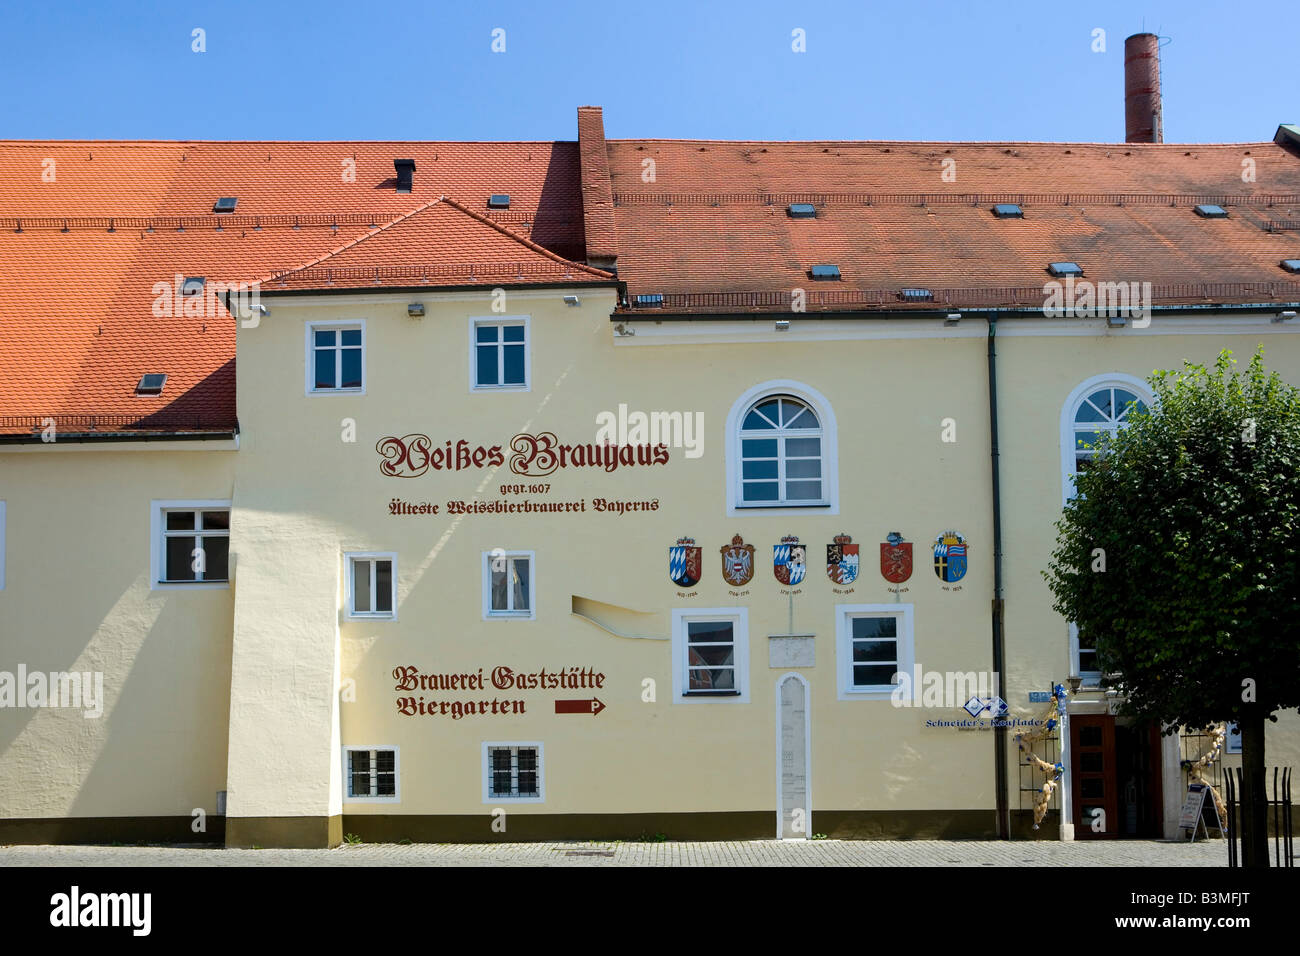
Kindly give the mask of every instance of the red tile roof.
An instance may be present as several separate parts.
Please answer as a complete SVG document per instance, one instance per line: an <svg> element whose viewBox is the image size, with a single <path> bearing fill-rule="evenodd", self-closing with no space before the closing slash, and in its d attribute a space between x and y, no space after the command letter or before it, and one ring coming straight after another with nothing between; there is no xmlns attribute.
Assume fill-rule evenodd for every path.
<svg viewBox="0 0 1300 956"><path fill-rule="evenodd" d="M1300 255L1300 156L1275 143L1199 146L1167 144L1072 144L800 143L627 140L607 143L618 243L617 271L631 294L664 294L668 311L790 311L792 289L805 289L808 311L898 309L900 289L918 287L936 291L936 301L914 307L1041 306L1049 261L1077 260L1090 281L1151 282L1157 303L1250 302L1300 299L1300 281L1279 269L1279 260ZM1190 208L1201 201L1226 204L1228 220L1201 220ZM994 202L1021 202L1025 218L997 220L989 209ZM837 264L843 277L839 282L812 281L807 271L820 263ZM785 208L793 201L817 204L816 219L790 219ZM1243 159L1254 160L1254 182L1242 182ZM642 174L653 159L653 182Z"/></svg>
<svg viewBox="0 0 1300 956"><path fill-rule="evenodd" d="M464 285L467 273L495 283L600 281L605 275L567 261L583 256L578 154L576 143L198 143L0 142L0 434L30 434L52 418L61 434L124 431L227 431L235 426L234 324L212 297L205 314L154 315L156 282L173 283L176 275L235 281L295 270L283 287L304 288L314 281L308 263L336 270L334 287L346 287L348 270L368 270L367 286L377 265L442 270L428 284ZM411 194L395 193L394 158L413 158L417 165ZM169 375L161 397L135 396L139 377L151 371ZM213 214L212 204L223 195L239 198L235 214ZM510 210L487 210L488 194L510 193Z"/></svg>

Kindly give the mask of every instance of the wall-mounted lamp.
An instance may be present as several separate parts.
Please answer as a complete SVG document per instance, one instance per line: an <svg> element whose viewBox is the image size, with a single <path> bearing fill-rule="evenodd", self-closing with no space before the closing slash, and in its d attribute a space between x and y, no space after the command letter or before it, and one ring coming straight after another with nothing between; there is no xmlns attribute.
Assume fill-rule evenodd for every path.
<svg viewBox="0 0 1300 956"><path fill-rule="evenodd" d="M961 313L949 313L945 315L944 325L947 327L954 327L958 325L962 317Z"/></svg>
<svg viewBox="0 0 1300 956"><path fill-rule="evenodd" d="M1111 328L1124 328L1127 324L1127 318L1122 314L1113 314L1107 316L1107 325Z"/></svg>
<svg viewBox="0 0 1300 956"><path fill-rule="evenodd" d="M562 297L565 304L570 307L578 307L581 303L580 298L576 295L566 295Z"/></svg>
<svg viewBox="0 0 1300 956"><path fill-rule="evenodd" d="M1075 676L1067 678L1067 682L1069 686L1071 696L1076 696L1082 683L1082 678Z"/></svg>
<svg viewBox="0 0 1300 956"><path fill-rule="evenodd" d="M784 332L790 330L790 320L786 319L777 319L775 323L775 330L779 332Z"/></svg>
<svg viewBox="0 0 1300 956"><path fill-rule="evenodd" d="M1280 312L1270 320L1274 323L1278 323L1296 319L1297 315L1296 311L1289 310Z"/></svg>
<svg viewBox="0 0 1300 956"><path fill-rule="evenodd" d="M425 314L425 308L423 303L417 302L408 304L407 309L408 317L415 318L422 318Z"/></svg>

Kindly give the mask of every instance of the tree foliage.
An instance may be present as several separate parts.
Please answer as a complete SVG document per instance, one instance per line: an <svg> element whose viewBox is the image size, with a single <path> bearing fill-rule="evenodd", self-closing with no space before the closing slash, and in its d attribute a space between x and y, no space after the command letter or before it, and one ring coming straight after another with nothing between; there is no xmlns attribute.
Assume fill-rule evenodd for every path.
<svg viewBox="0 0 1300 956"><path fill-rule="evenodd" d="M1131 415L1129 426L1098 445L1099 455L1077 477L1077 491L1057 525L1057 546L1045 575L1055 597L1055 609L1078 626L1081 639L1095 642L1100 666L1124 697L1126 712L1149 721L1199 727L1218 721L1267 716L1300 703L1300 392L1265 370L1261 349L1242 373L1228 350L1221 353L1213 369L1187 362L1182 370L1156 372L1150 379L1156 402L1143 413Z"/></svg>

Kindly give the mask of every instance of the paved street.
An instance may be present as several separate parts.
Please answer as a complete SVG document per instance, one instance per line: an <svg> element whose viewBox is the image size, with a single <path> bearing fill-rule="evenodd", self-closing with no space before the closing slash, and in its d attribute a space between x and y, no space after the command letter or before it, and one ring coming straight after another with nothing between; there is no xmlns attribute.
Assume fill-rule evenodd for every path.
<svg viewBox="0 0 1300 956"><path fill-rule="evenodd" d="M361 844L329 850L239 850L190 847L82 846L0 846L0 867L25 866L531 866L1028 866L1226 866L1226 848L1222 840L1192 845L1151 841L1081 842L1066 844L1047 842L828 841L749 841L727 842L447 844Z"/></svg>

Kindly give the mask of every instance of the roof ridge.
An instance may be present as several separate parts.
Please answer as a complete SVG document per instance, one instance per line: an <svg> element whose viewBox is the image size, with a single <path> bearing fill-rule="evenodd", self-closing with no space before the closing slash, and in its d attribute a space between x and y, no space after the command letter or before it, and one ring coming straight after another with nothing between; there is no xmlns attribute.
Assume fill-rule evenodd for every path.
<svg viewBox="0 0 1300 956"><path fill-rule="evenodd" d="M927 147L950 146L980 146L995 147L1018 146L1068 147L1181 148L1229 148L1277 145L1272 140L1227 143L1219 142L1185 142L1131 143L1120 141L1021 141L1017 140L995 141L972 140L738 140L645 137L625 139L607 138L608 145L663 144L708 144L724 146L841 146L918 146Z"/></svg>

